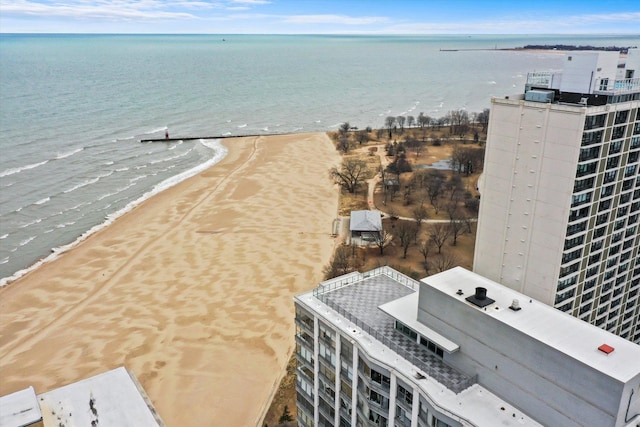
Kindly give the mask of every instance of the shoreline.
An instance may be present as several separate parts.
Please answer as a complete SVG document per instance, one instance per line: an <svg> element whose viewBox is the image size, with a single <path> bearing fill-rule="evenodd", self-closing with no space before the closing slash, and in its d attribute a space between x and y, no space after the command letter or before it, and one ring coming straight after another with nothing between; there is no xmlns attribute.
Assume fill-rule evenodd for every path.
<svg viewBox="0 0 640 427"><path fill-rule="evenodd" d="M216 165L153 196L64 253L0 290L1 345L0 396L31 385L40 393L122 365L134 371L167 425L214 425L224 419L227 425L250 425L259 421L294 347L292 296L312 287L322 279L322 269L334 251L330 225L337 212L338 191L327 175L328 168L339 163L339 155L325 133L230 139L227 156Z"/></svg>
<svg viewBox="0 0 640 427"><path fill-rule="evenodd" d="M192 139L212 140L216 145L215 149L220 152L207 161L181 173L166 179L156 185L136 199L131 201L127 205L115 212L106 216L104 221L95 225L82 233L71 242L52 248L50 254L39 259L27 267L19 270L8 276L0 278L0 289L7 286L29 273L36 270L45 264L54 261L60 255L72 249L94 234L107 227L119 218L134 209L139 205L155 195L180 183L198 174L222 161L227 154L228 150L219 140L225 138L215 137L208 138L194 138Z"/></svg>

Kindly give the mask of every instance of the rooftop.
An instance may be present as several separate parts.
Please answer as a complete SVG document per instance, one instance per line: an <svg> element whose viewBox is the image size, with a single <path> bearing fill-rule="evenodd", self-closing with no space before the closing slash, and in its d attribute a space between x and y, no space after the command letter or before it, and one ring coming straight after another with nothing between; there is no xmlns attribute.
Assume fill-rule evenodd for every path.
<svg viewBox="0 0 640 427"><path fill-rule="evenodd" d="M316 297L397 353L409 361L452 391L458 393L473 384L474 378L458 371L443 363L441 359L410 338L395 329L394 318L377 307L408 295L417 294L417 282L402 284L383 272L382 268L373 271L371 276L349 286L334 288L317 288Z"/></svg>
<svg viewBox="0 0 640 427"><path fill-rule="evenodd" d="M640 346L529 297L461 267L457 267L421 280L425 284L439 290L463 304L474 306L465 299L474 294L476 286L487 288L487 295L496 301L485 310L476 308L481 312L533 338L547 346L551 347L605 374L622 382L626 382L640 374ZM517 311L509 309L514 300L518 300L521 310ZM608 354L598 348L604 344L615 349Z"/></svg>
<svg viewBox="0 0 640 427"><path fill-rule="evenodd" d="M540 426L537 422L509 403L475 382L475 378L461 373L445 364L431 353L415 353L422 348L393 328L393 318L378 307L396 300L407 298L408 302L417 292L419 283L386 266L364 273L355 272L323 282L318 288L296 297L297 302L315 311L318 316L341 330L342 334L362 346L370 358L394 369L422 390L427 401L442 413L460 421L463 425L486 426L500 425L509 427Z"/></svg>
<svg viewBox="0 0 640 427"><path fill-rule="evenodd" d="M362 210L360 211L352 211L350 217L350 231L380 231L382 228L381 215L380 211L374 210Z"/></svg>
<svg viewBox="0 0 640 427"><path fill-rule="evenodd" d="M27 426L36 423L42 419L40 408L33 387L28 388L0 397L0 427L14 427Z"/></svg>
<svg viewBox="0 0 640 427"><path fill-rule="evenodd" d="M138 385L134 379L124 367L121 367L38 395L38 401L42 410L44 426L56 426L60 425L73 426L128 427L160 427L164 425L150 405L145 400Z"/></svg>

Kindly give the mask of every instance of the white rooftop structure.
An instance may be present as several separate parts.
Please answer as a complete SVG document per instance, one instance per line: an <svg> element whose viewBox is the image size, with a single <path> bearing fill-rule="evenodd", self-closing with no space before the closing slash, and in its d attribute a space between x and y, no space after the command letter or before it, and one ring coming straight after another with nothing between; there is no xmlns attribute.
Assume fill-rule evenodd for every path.
<svg viewBox="0 0 640 427"><path fill-rule="evenodd" d="M484 287L487 291L487 296L496 301L484 309L476 308L482 315L490 317L513 329L590 367L620 382L627 382L633 379L640 380L640 346L618 336L607 332L527 296L460 267L456 267L446 272L422 279L431 287L467 306L471 304L464 299L475 292L475 287ZM608 354L598 349L604 343L615 350ZM508 308L517 300L521 309L517 311Z"/></svg>
<svg viewBox="0 0 640 427"><path fill-rule="evenodd" d="M386 266L366 273L353 273L323 282L314 290L296 297L298 380L298 422L300 426L331 424L354 426L369 421L406 427L445 426L524 426L529 425L638 427L640 418L640 346L550 307L525 295L459 267L423 279L418 283Z"/></svg>
<svg viewBox="0 0 640 427"><path fill-rule="evenodd" d="M377 210L363 210L359 211L352 211L350 217L350 231L380 231L382 228L381 213Z"/></svg>
<svg viewBox="0 0 640 427"><path fill-rule="evenodd" d="M159 427L163 425L145 401L129 372L123 366L113 370L40 394L38 398L46 426L57 426L61 422L66 427L82 426L113 427Z"/></svg>
<svg viewBox="0 0 640 427"><path fill-rule="evenodd" d="M0 397L0 427L22 427L35 425L43 419L33 386L28 388Z"/></svg>

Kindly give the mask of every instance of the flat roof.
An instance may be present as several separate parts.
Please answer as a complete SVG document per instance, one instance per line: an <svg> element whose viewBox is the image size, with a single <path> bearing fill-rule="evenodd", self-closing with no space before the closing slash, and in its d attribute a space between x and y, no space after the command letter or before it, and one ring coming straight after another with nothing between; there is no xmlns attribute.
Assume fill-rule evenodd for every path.
<svg viewBox="0 0 640 427"><path fill-rule="evenodd" d="M127 370L123 366L112 370L38 395L38 400L44 416L45 425L58 425L91 426L93 422L100 427L162 427L156 419Z"/></svg>
<svg viewBox="0 0 640 427"><path fill-rule="evenodd" d="M0 397L0 427L19 427L31 425L43 419L33 386L28 388Z"/></svg>
<svg viewBox="0 0 640 427"><path fill-rule="evenodd" d="M417 332L418 334L427 338L437 344L449 353L459 350L459 345L436 332L417 320L417 316L419 296L419 292L415 292L406 296L381 305L378 308Z"/></svg>
<svg viewBox="0 0 640 427"><path fill-rule="evenodd" d="M437 289L464 304L475 308L482 313L495 319L613 378L625 383L640 374L640 346L618 336L529 297L514 290L461 267L456 267L447 271L422 279L423 284ZM483 287L487 289L487 296L495 300L485 311L466 301L465 298L475 293L475 287ZM514 299L518 299L521 310L517 311L509 309ZM604 343L615 350L608 354L598 349ZM462 295L457 294L458 289L462 289Z"/></svg>

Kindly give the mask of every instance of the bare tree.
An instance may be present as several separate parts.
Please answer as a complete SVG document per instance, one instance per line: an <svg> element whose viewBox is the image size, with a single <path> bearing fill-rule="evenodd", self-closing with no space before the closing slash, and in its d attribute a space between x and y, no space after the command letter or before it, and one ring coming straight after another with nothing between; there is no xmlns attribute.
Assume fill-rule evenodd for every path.
<svg viewBox="0 0 640 427"><path fill-rule="evenodd" d="M348 153L351 147L351 141L348 134L340 134L338 135L337 144L337 148L343 152L344 154Z"/></svg>
<svg viewBox="0 0 640 427"><path fill-rule="evenodd" d="M406 119L406 117L402 116L398 116L396 119L396 121L400 127L400 133L403 133L404 131L404 126Z"/></svg>
<svg viewBox="0 0 640 427"><path fill-rule="evenodd" d="M351 260L352 256L352 249L347 246L342 245L337 247L335 252L329 264L325 266L323 270L325 279L326 280L346 274L354 270Z"/></svg>
<svg viewBox="0 0 640 427"><path fill-rule="evenodd" d="M411 115L410 115L408 116L407 117L407 127L413 127L415 123L415 117Z"/></svg>
<svg viewBox="0 0 640 427"><path fill-rule="evenodd" d="M388 116L385 120L385 126L387 127L388 131L389 139L391 139L392 135L392 129L394 126L396 122L396 118L392 116Z"/></svg>
<svg viewBox="0 0 640 427"><path fill-rule="evenodd" d="M487 130L488 122L489 122L490 110L489 108L485 108L481 113L478 113L477 118L477 122L482 125L482 128L483 132Z"/></svg>
<svg viewBox="0 0 640 427"><path fill-rule="evenodd" d="M420 205L413 209L413 217L416 221L417 227L420 227L423 221L427 218L428 214L426 209L423 205L422 202ZM420 194L417 195L420 196Z"/></svg>
<svg viewBox="0 0 640 427"><path fill-rule="evenodd" d="M374 233L374 242L379 249L381 257L384 254L384 249L389 242L392 238L392 235L383 227L379 229L377 233Z"/></svg>
<svg viewBox="0 0 640 427"><path fill-rule="evenodd" d="M401 246L403 250L403 258L407 259L406 258L408 249L413 242L415 242L416 237L418 229L417 229L416 225L411 222L407 221L401 221L396 228L396 233L400 241Z"/></svg>
<svg viewBox="0 0 640 427"><path fill-rule="evenodd" d="M464 233L466 225L462 217L457 201L448 203L446 209L450 219L449 227L452 240L452 245L455 246L457 245L457 240L458 236Z"/></svg>
<svg viewBox="0 0 640 427"><path fill-rule="evenodd" d="M430 227L430 231L429 236L431 240L436 246L438 249L438 253L441 254L441 250L444 245L450 234L450 229L449 224L441 223L433 223Z"/></svg>
<svg viewBox="0 0 640 427"><path fill-rule="evenodd" d="M441 254L432 261L432 266L437 270L435 271L442 272L451 269L459 264L458 259L452 254Z"/></svg>
<svg viewBox="0 0 640 427"><path fill-rule="evenodd" d="M430 240L426 239L428 240L423 240L419 242L418 247L419 253L423 256L425 265L428 261L428 257L430 253L431 249L431 244Z"/></svg>
<svg viewBox="0 0 640 427"><path fill-rule="evenodd" d="M357 142L361 145L369 141L369 133L365 130L360 130L355 133L355 135Z"/></svg>
<svg viewBox="0 0 640 427"><path fill-rule="evenodd" d="M350 193L355 193L355 192L362 181L370 178L371 173L365 161L352 158L347 158L343 160L340 170L335 167L330 169L330 175L334 182L340 185Z"/></svg>

